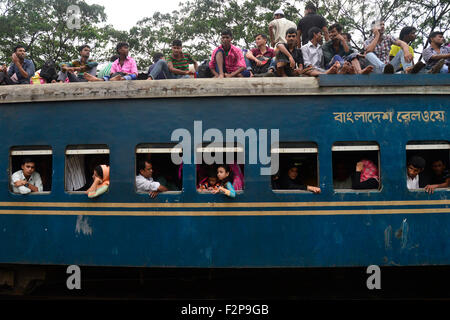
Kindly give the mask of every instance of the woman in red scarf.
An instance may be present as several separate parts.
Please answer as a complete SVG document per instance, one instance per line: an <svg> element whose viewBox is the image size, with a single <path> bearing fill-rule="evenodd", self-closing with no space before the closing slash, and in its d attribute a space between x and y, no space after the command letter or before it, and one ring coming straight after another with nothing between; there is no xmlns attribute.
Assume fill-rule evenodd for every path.
<svg viewBox="0 0 450 320"><path fill-rule="evenodd" d="M379 189L379 174L377 166L370 160L363 159L356 164L356 171L352 177L352 189Z"/></svg>

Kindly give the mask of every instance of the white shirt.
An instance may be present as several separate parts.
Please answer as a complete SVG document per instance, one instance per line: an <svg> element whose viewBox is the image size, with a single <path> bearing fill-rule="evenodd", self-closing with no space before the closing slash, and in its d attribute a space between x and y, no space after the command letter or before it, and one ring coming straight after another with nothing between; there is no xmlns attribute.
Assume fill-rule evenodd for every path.
<svg viewBox="0 0 450 320"><path fill-rule="evenodd" d="M297 27L295 23L285 18L281 18L279 19L275 19L269 23L269 26L273 26L273 30L274 36L275 46L279 43L287 43L286 40L286 31L290 28L294 28L296 29Z"/></svg>
<svg viewBox="0 0 450 320"><path fill-rule="evenodd" d="M419 189L419 175L415 175L417 176L413 179L411 179L408 175L407 178L407 187L409 190L414 189Z"/></svg>
<svg viewBox="0 0 450 320"><path fill-rule="evenodd" d="M322 47L319 43L316 48L312 43L311 41L305 45L301 47L304 63L305 68L306 66L311 65L317 68L323 69L324 68L324 64Z"/></svg>
<svg viewBox="0 0 450 320"><path fill-rule="evenodd" d="M14 173L11 178L11 184L14 193L23 194L27 194L32 192L31 189L24 186L16 187L15 188L14 183L20 180L26 180L26 179L23 173L23 170L19 170ZM38 192L43 192L43 186L41 178L39 173L37 172L33 172L30 177L28 181L28 182L38 188Z"/></svg>
<svg viewBox="0 0 450 320"><path fill-rule="evenodd" d="M159 182L154 181L152 177L148 178L148 179L143 176L140 173L136 178L136 186L137 192L146 192L155 191L159 188L160 184Z"/></svg>

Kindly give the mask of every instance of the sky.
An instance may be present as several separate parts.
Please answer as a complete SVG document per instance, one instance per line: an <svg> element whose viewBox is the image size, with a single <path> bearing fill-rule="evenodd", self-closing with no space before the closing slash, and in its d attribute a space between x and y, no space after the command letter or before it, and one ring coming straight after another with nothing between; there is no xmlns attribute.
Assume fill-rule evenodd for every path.
<svg viewBox="0 0 450 320"><path fill-rule="evenodd" d="M135 23L143 18L152 16L156 12L168 13L178 9L178 4L184 0L125 0L127 1L119 0L84 0L89 4L96 4L104 6L107 17L107 24L113 25L115 29L127 31L137 24Z"/></svg>

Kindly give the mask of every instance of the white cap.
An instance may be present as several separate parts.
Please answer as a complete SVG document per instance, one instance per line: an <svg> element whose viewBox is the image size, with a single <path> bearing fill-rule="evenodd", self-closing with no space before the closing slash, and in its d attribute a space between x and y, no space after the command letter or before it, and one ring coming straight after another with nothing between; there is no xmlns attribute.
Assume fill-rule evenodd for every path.
<svg viewBox="0 0 450 320"><path fill-rule="evenodd" d="M284 16L284 13L282 9L280 9L282 8L278 9L274 12L274 16L275 15L279 14Z"/></svg>

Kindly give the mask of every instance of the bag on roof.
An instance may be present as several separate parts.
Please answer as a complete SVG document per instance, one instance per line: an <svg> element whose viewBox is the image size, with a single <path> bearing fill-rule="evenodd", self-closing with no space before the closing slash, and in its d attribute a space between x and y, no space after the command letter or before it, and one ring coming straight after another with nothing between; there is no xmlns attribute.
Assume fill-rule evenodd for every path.
<svg viewBox="0 0 450 320"><path fill-rule="evenodd" d="M198 78L211 78L214 76L209 68L209 64L210 60L205 60L199 65L198 70Z"/></svg>
<svg viewBox="0 0 450 320"><path fill-rule="evenodd" d="M45 79L48 82L46 83L51 83L52 80L57 80L57 75L55 62L52 60L47 60L41 68L40 77Z"/></svg>

